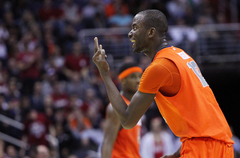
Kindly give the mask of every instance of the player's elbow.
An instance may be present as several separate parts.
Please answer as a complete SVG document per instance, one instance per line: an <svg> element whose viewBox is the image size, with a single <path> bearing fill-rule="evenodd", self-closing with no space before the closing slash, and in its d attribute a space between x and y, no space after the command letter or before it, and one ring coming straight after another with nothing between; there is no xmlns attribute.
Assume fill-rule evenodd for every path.
<svg viewBox="0 0 240 158"><path fill-rule="evenodd" d="M132 129L134 127L130 126L123 126L123 128L129 130L127 129Z"/></svg>
<svg viewBox="0 0 240 158"><path fill-rule="evenodd" d="M126 115L124 115L121 117L119 117L120 122L123 128L126 129L131 129L138 123L139 119L135 116L131 114L130 115L127 111L125 114Z"/></svg>
<svg viewBox="0 0 240 158"><path fill-rule="evenodd" d="M132 129L136 124L137 123L133 123L131 122L127 121L123 123L122 126L124 129Z"/></svg>

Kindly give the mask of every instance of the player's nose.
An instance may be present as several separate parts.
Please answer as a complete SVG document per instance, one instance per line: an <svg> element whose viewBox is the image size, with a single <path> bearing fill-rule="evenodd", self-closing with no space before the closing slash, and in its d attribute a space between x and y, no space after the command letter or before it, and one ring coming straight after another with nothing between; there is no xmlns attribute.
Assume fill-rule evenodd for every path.
<svg viewBox="0 0 240 158"><path fill-rule="evenodd" d="M130 39L133 35L131 30L128 34L128 36Z"/></svg>

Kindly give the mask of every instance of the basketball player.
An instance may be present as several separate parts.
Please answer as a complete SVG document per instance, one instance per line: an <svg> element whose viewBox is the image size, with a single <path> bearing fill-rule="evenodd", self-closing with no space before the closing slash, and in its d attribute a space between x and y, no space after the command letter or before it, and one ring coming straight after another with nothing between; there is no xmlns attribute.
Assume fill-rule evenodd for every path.
<svg viewBox="0 0 240 158"><path fill-rule="evenodd" d="M101 150L101 157L104 158L140 158L139 139L140 139L140 127L141 129L140 123L139 123L131 129L128 130L123 128L122 127L118 118L111 104L109 104L106 111L107 116L105 121L104 130L104 139L103 144ZM125 64L124 64L120 67L119 72L118 78L121 84L121 90L120 92L122 97L126 104L130 104L129 103L132 97L138 89L138 88L142 73L142 69L135 64L133 63L127 63Z"/></svg>
<svg viewBox="0 0 240 158"><path fill-rule="evenodd" d="M168 44L165 36L168 30L168 24L165 16L160 10L146 10L138 13L134 18L132 24L132 29L128 35L133 44L133 51L136 53L143 53L153 61L144 72L141 78L139 88L132 98L129 106L125 103L116 87L112 81L109 72L109 67L106 58L105 50L98 43L97 37L95 40L95 51L93 60L97 67L105 84L110 101L123 127L127 129L133 128L155 99L159 110L167 123L175 135L181 138L182 146L174 154L162 156L166 158L234 158L233 147L232 134L224 115L221 110L210 87L202 75L198 66L194 60L185 52L181 49Z"/></svg>

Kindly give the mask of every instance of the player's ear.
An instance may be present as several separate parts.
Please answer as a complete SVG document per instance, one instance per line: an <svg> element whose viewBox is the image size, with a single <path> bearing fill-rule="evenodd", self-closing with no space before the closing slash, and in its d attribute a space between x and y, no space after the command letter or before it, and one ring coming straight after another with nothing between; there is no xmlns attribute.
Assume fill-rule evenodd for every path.
<svg viewBox="0 0 240 158"><path fill-rule="evenodd" d="M148 34L149 38L153 37L156 33L156 29L153 27L152 26L149 30Z"/></svg>

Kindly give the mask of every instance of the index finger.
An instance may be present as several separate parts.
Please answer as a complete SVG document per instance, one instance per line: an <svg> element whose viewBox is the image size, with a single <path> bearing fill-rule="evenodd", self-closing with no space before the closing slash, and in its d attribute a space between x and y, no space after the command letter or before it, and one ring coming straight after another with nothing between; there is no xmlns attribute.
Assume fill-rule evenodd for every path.
<svg viewBox="0 0 240 158"><path fill-rule="evenodd" d="M95 54L98 49L99 49L98 38L96 36L94 39L95 46L94 48L95 50Z"/></svg>

